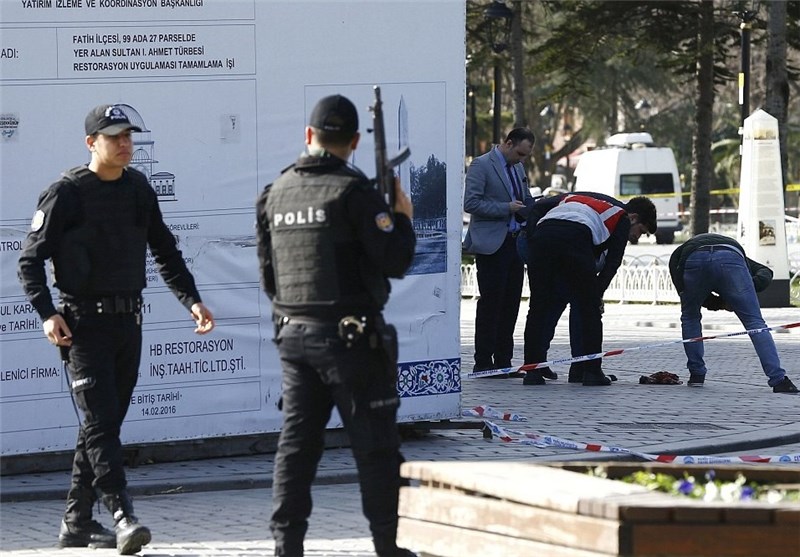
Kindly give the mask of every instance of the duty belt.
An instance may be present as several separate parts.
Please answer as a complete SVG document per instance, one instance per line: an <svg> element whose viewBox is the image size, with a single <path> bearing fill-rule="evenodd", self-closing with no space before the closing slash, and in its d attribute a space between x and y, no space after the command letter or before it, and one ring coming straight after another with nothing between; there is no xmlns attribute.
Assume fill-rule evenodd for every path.
<svg viewBox="0 0 800 557"><path fill-rule="evenodd" d="M277 327L292 324L303 325L311 329L334 332L350 347L357 342L366 334L370 334L379 330L384 324L383 318L379 315L375 316L359 315L347 315L337 321L329 319L317 319L305 316L300 317L275 315L274 320Z"/></svg>
<svg viewBox="0 0 800 557"><path fill-rule="evenodd" d="M110 296L100 297L101 298L76 300L68 302L68 304L80 311L88 313L107 314L115 314L140 313L142 305L142 301L141 297Z"/></svg>

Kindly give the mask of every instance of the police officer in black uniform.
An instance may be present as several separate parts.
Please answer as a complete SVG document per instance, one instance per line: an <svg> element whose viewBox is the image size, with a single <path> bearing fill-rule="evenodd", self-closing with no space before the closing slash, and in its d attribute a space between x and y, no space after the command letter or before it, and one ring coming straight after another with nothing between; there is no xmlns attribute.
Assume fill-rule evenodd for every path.
<svg viewBox="0 0 800 557"><path fill-rule="evenodd" d="M394 215L373 184L363 173L346 162L359 143L358 118L355 106L344 96L334 95L321 99L314 108L304 134L308 150L260 195L257 204L258 249L263 285L273 305L277 344L283 369L282 390L283 423L274 468L272 530L276 543L275 556L303 556L303 542L312 508L310 489L324 446L324 432L334 404L338 410L353 449L359 473L363 511L369 522L377 554L382 557L415 555L396 545L400 455L396 416L399 403L397 388L397 338L395 328L385 323L381 313L390 293L387 277L401 278L411 263L415 248L411 203L397 181Z"/></svg>
<svg viewBox="0 0 800 557"><path fill-rule="evenodd" d="M68 363L72 394L85 419L80 427L73 462L72 480L59 536L60 547L115 547L123 555L136 553L151 540L150 530L136 520L127 490L120 436L120 430L137 380L142 342L141 317L142 291L146 284L146 249L148 245L161 276L197 324L196 332L202 335L214 329L214 317L203 304L173 236L163 220L156 196L145 175L128 167L133 151L131 131L141 132L118 105L100 105L85 117L86 146L91 153L91 163L69 170L42 193L19 259L18 274L24 290L42 320L45 335ZM92 516L92 507L99 494L113 516L115 531L106 530ZM56 287L60 292L61 302L57 310L46 281L45 260L52 260Z"/></svg>

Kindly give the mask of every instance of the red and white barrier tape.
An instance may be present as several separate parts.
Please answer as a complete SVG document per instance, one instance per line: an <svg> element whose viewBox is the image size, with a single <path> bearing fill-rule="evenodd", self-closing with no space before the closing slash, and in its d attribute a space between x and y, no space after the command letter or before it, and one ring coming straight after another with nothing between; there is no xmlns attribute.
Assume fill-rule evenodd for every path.
<svg viewBox="0 0 800 557"><path fill-rule="evenodd" d="M528 418L514 413L504 413L496 410L490 406L486 405L480 405L470 409L462 411L462 416L467 417L492 418L505 421L524 422L528 420Z"/></svg>
<svg viewBox="0 0 800 557"><path fill-rule="evenodd" d="M550 360L545 362L525 364L519 367L514 367L477 371L466 374L465 378L470 379L512 373L519 371L527 371L558 364L566 364L591 360L620 355L624 353L677 344L683 344L735 336L752 335L764 332L790 329L800 327L800 322L790 324L768 327L710 336L706 336L656 343L580 356Z"/></svg>
<svg viewBox="0 0 800 557"><path fill-rule="evenodd" d="M646 453L615 446L608 446L600 444L577 442L549 435L543 435L533 432L523 432L507 429L488 420L484 420L485 425L489 428L493 435L505 442L519 444L535 446L541 448L562 448L590 452L603 452L621 454L629 454L650 461L665 463L692 464L765 463L795 463L800 464L800 453L769 456L765 455L719 456L695 455L662 455Z"/></svg>

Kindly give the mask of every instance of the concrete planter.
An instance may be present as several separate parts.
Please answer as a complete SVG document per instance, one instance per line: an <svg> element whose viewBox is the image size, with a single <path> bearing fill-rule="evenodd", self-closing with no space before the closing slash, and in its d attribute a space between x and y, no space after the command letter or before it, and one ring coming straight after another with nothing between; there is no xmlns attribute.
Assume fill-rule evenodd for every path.
<svg viewBox="0 0 800 557"><path fill-rule="evenodd" d="M486 557L599 557L603 556L714 557L800 557L800 503L767 504L759 502L711 503L649 491L645 488L615 480L636 470L651 469L682 477L684 470L701 479L709 468L721 479L733 479L739 469L752 481L800 484L800 469L772 466L735 467L730 465L696 466L620 463L606 463L609 480L585 475L586 467L597 467L599 462L544 465L519 462L407 462L402 466L402 474L413 483L400 491L398 543L430 557L460 557L471 555Z"/></svg>

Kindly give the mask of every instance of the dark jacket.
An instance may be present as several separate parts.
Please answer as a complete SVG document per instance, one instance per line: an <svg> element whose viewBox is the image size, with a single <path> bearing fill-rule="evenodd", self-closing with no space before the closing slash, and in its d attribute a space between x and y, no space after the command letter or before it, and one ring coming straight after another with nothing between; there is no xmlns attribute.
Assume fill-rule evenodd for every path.
<svg viewBox="0 0 800 557"><path fill-rule="evenodd" d="M671 279L679 294L684 291L684 282L683 278L686 259L700 247L708 245L728 245L737 248L743 256L752 278L755 290L759 292L767 288L772 281L773 273L771 269L751 259L747 258L743 247L735 240L727 236L711 233L703 233L695 236L684 243L674 250L669 261L669 267ZM707 307L716 301L706 300L703 305Z"/></svg>
<svg viewBox="0 0 800 557"><path fill-rule="evenodd" d="M57 313L47 283L45 261L51 259L56 267L56 277L62 277L69 288L60 288L62 297L71 301L90 300L99 297L113 295L137 296L146 284L145 268L146 248L149 247L163 280L187 309L201 300L193 278L186 266L172 233L164 222L155 194L144 175L134 169L126 169L119 180L104 183L89 171L87 178L76 183L66 175L46 189L40 196L32 228L25 240L18 263L18 275L26 294L43 321ZM136 233L124 233L120 231L136 229ZM76 274L83 275L79 281L74 279ZM83 285L73 291L73 284Z"/></svg>
<svg viewBox="0 0 800 557"><path fill-rule="evenodd" d="M598 284L601 292L605 292L622 263L630 231L630 221L626 213L619 221L608 239L594 249L598 258L605 251L605 261L598 275ZM571 192L556 196L541 198L529 205L524 211L527 221L525 229L529 239L533 233L540 219L549 211L559 205L567 195L582 195L606 201L624 209L625 203L604 194L593 192ZM582 223L574 222L575 226L584 226Z"/></svg>

